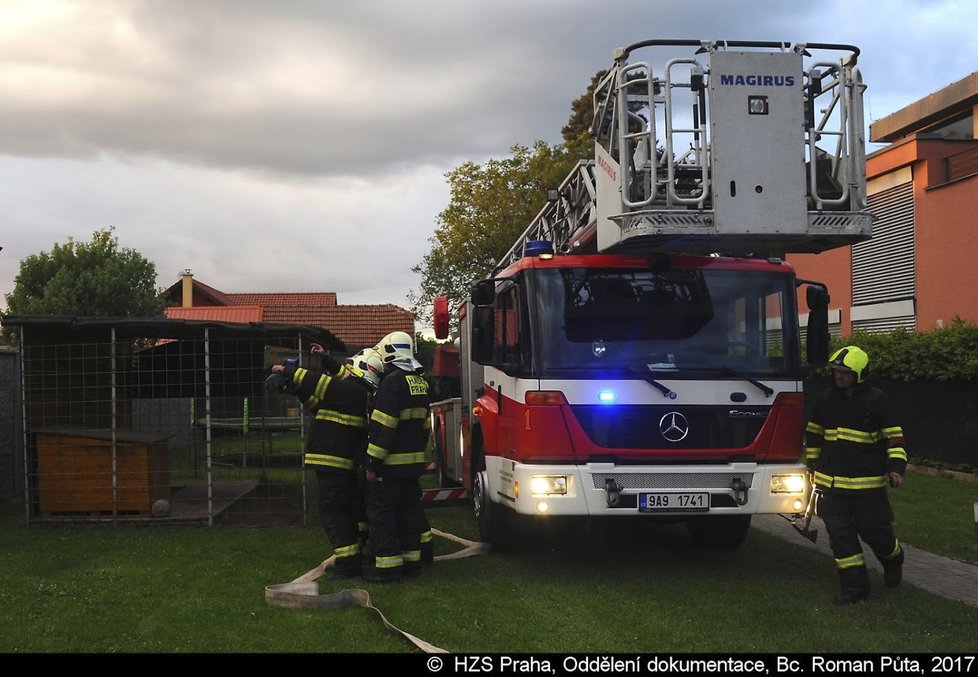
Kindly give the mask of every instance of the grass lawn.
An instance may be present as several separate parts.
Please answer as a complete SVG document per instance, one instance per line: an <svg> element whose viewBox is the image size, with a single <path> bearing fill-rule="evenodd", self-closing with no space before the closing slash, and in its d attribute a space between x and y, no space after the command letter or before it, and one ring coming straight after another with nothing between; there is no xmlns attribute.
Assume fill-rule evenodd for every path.
<svg viewBox="0 0 978 677"><path fill-rule="evenodd" d="M978 608L940 598L910 585L888 590L872 571L873 599L855 607L833 606L838 580L830 557L755 529L741 548L732 552L694 549L682 528L615 523L545 535L521 551L436 562L421 578L396 585L354 583L366 591L391 624L450 652L619 653L647 652L744 653L895 653L974 652ZM265 603L265 586L292 581L320 563L331 551L319 527L188 527L24 524L21 504L0 504L0 653L266 653L270 652L421 653L416 647L390 632L367 609L311 610L279 607ZM894 498L898 532L904 541L927 549L925 533L949 531L934 542L964 555L974 554L974 534L948 525L959 488L967 499L978 485L912 474ZM475 526L467 506L428 509L433 528L475 540ZM336 592L350 585L320 577L320 592ZM436 538L437 555L459 550L461 545Z"/></svg>
<svg viewBox="0 0 978 677"><path fill-rule="evenodd" d="M975 530L974 506L978 499L978 481L957 480L942 476L911 471L907 473L905 482L898 490L888 492L895 515L894 527L899 539L921 549L968 562L978 563L978 537Z"/></svg>

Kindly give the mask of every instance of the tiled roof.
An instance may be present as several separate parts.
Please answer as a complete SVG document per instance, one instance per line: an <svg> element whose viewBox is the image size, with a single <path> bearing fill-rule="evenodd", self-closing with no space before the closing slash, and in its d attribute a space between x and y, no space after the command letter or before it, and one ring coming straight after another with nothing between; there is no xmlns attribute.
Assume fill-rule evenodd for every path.
<svg viewBox="0 0 978 677"><path fill-rule="evenodd" d="M225 292L224 294L229 304L236 305L285 306L337 306L336 292L252 293L231 293Z"/></svg>
<svg viewBox="0 0 978 677"><path fill-rule="evenodd" d="M362 348L375 345L387 334L393 331L404 331L414 338L415 334L415 323L413 315L410 311L391 304L382 305L341 305L329 310L328 323L324 326L344 341L348 347Z"/></svg>
<svg viewBox="0 0 978 677"><path fill-rule="evenodd" d="M169 307L165 308L165 316L170 319L201 320L208 320L224 322L243 323L255 322L259 323L263 322L264 309L260 306L245 306L219 306Z"/></svg>
<svg viewBox="0 0 978 677"><path fill-rule="evenodd" d="M391 304L381 305L338 305L329 307L317 306L265 306L264 321L269 323L302 324L320 327L327 329L343 342L351 352L361 348L375 345L388 333L394 331L405 331L414 337L415 331L414 318L410 311Z"/></svg>
<svg viewBox="0 0 978 677"><path fill-rule="evenodd" d="M338 305L336 292L231 293L219 291L194 279L194 306L187 308L180 307L182 300L182 280L166 290L167 297L174 306L166 308L166 316L170 318L220 321L245 323L254 322L273 324L304 325L326 329L346 345L350 353L375 344L389 332L403 331L415 336L415 324L412 312L391 304L373 305ZM216 305L198 305L200 300L212 302Z"/></svg>

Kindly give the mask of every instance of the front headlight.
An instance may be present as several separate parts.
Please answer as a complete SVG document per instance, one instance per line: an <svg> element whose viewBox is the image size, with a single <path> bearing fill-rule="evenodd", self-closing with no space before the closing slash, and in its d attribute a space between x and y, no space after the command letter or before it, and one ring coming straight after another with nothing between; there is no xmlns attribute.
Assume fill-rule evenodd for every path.
<svg viewBox="0 0 978 677"><path fill-rule="evenodd" d="M530 480L530 486L531 494L535 496L548 495L565 495L567 492L567 477L554 475L533 475Z"/></svg>
<svg viewBox="0 0 978 677"><path fill-rule="evenodd" d="M793 473L791 474L776 474L771 476L771 480L770 489L772 494L787 494L804 493L806 486L806 476L802 473Z"/></svg>

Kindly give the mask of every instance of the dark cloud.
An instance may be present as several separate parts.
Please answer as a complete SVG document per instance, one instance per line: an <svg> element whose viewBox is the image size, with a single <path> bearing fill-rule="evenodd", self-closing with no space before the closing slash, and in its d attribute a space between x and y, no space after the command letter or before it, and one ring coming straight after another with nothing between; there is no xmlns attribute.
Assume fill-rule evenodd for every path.
<svg viewBox="0 0 978 677"><path fill-rule="evenodd" d="M978 62L978 44L971 38L978 5L947 0L797 3L793 0L492 0L376 0L372 2L232 0L120 0L39 2L0 5L0 197L5 227L0 256L0 293L9 292L20 259L71 237L86 238L97 228L116 224L122 245L136 247L157 264L162 286L174 282L177 271L190 266L202 281L233 291L330 289L341 293L341 302L404 302L406 291L417 284L409 269L420 261L448 195L443 174L463 161L505 156L515 143L558 142L573 100L584 92L594 72L611 64L614 49L645 39L740 39L851 43L861 48L868 123L970 73ZM284 267L270 254L290 245L294 263ZM366 254L368 236L378 245Z"/></svg>

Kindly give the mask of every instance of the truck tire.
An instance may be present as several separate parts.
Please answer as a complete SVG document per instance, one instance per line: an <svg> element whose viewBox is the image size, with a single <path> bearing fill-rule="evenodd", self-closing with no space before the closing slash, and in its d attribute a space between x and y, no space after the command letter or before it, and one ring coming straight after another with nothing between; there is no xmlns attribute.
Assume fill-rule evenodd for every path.
<svg viewBox="0 0 978 677"><path fill-rule="evenodd" d="M481 542L489 544L493 550L502 551L511 550L516 542L514 514L509 510L493 503L490 498L487 480L487 471L483 469L475 474L472 487L473 506Z"/></svg>
<svg viewBox="0 0 978 677"><path fill-rule="evenodd" d="M687 529L694 544L701 547L713 549L735 550L743 543L750 529L751 515L706 515L688 518L686 522Z"/></svg>
<svg viewBox="0 0 978 677"><path fill-rule="evenodd" d="M489 544L492 549L502 551L512 548L516 539L513 532L514 522L512 512L493 503L490 497L487 472L485 461L480 428L474 427L472 438L472 455L471 464L472 476L471 489L473 508L481 541Z"/></svg>

